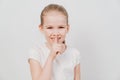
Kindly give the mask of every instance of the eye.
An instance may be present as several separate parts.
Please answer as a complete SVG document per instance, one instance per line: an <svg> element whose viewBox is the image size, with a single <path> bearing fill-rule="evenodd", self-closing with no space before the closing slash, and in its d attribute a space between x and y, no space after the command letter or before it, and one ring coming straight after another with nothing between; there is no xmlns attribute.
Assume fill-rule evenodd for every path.
<svg viewBox="0 0 120 80"><path fill-rule="evenodd" d="M47 29L54 29L52 28L54 27L51 26L47 27Z"/></svg>
<svg viewBox="0 0 120 80"><path fill-rule="evenodd" d="M59 29L64 29L66 27L62 26L59 26Z"/></svg>

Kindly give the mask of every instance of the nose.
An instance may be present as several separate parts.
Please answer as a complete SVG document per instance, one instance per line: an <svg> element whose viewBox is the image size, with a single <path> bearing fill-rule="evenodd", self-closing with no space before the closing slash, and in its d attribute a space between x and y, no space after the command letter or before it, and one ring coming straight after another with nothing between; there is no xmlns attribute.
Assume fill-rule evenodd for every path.
<svg viewBox="0 0 120 80"><path fill-rule="evenodd" d="M59 39L61 36L62 35L58 32L56 31L54 32L50 35L52 38L58 37Z"/></svg>
<svg viewBox="0 0 120 80"><path fill-rule="evenodd" d="M55 29L52 31L52 35L55 36L59 36L60 34L59 30Z"/></svg>

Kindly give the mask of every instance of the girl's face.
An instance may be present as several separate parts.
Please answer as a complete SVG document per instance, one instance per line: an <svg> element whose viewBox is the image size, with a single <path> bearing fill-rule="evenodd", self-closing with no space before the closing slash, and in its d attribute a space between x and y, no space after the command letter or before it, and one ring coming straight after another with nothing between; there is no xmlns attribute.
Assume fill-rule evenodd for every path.
<svg viewBox="0 0 120 80"><path fill-rule="evenodd" d="M40 25L40 28L44 34L48 43L51 44L53 44L55 39L56 38L57 38L59 43L62 43L65 39L66 33L68 32L69 28L69 26L68 26L66 17L61 13L59 12L51 11L53 12L48 12L43 18L43 25Z"/></svg>

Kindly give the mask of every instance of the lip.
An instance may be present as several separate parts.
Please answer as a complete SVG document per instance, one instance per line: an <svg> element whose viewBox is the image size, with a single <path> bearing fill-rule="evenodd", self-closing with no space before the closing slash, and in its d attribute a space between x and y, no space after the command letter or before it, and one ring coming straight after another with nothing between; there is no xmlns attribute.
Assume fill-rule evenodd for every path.
<svg viewBox="0 0 120 80"><path fill-rule="evenodd" d="M54 37L50 37L49 39L53 42L54 42ZM63 37L58 37L58 43L62 38Z"/></svg>
<svg viewBox="0 0 120 80"><path fill-rule="evenodd" d="M50 35L50 39L54 39L56 37L51 37ZM56 38L60 39L63 37L59 36Z"/></svg>

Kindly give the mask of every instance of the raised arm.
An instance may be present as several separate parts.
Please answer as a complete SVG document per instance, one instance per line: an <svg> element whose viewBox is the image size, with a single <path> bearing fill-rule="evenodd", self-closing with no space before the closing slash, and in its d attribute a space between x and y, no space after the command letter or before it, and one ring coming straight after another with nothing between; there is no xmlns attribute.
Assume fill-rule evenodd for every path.
<svg viewBox="0 0 120 80"><path fill-rule="evenodd" d="M47 59L43 68L42 68L40 64L37 60L31 59L30 58L29 64L30 62L30 67L32 78L32 80L50 80L52 75L52 65L54 60L57 55L63 53L65 49L65 43L58 43L57 40L58 42L57 38L53 39L55 40L53 44L49 55Z"/></svg>
<svg viewBox="0 0 120 80"><path fill-rule="evenodd" d="M39 62L33 59L30 59L29 64L30 62L30 67L32 78L32 80L50 80L51 79L52 65L53 59L51 55L50 55L47 60L43 68L41 66Z"/></svg>

